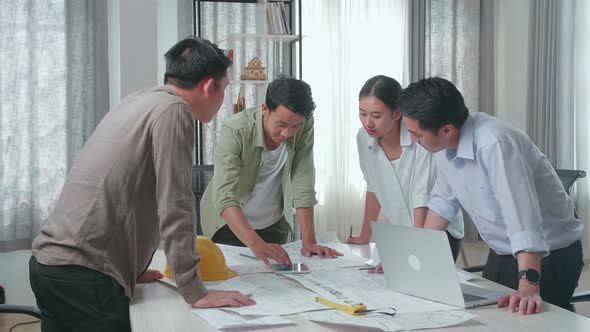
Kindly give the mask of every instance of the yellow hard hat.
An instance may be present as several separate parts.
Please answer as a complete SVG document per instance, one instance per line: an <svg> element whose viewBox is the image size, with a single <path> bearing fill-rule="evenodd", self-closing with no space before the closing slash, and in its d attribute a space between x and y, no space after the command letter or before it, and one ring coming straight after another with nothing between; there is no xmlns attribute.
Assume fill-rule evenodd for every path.
<svg viewBox="0 0 590 332"><path fill-rule="evenodd" d="M199 275L202 281L209 281L224 280L234 277L238 274L228 268L223 254L219 247L208 238L203 236L197 236L196 245L196 252L200 255L201 259L198 265L199 267ZM173 278L174 276L168 263L163 274L169 278Z"/></svg>

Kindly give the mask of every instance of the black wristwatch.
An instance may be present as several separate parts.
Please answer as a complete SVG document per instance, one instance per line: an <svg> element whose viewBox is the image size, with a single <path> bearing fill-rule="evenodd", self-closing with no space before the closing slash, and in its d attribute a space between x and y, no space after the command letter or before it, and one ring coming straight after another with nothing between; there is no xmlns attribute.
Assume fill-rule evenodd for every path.
<svg viewBox="0 0 590 332"><path fill-rule="evenodd" d="M538 270L532 269L526 269L518 272L518 278L521 279L525 279L530 283L534 285L540 285L541 275Z"/></svg>

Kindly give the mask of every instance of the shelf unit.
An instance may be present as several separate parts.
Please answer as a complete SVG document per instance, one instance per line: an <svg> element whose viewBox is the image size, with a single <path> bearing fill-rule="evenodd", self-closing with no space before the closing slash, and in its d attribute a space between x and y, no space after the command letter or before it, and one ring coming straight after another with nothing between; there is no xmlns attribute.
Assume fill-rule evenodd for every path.
<svg viewBox="0 0 590 332"><path fill-rule="evenodd" d="M234 49L234 63L229 71L230 85L226 90L226 98L218 114L217 119L205 128L202 123L197 121L195 135L196 139L195 160L197 165L212 164L212 155L205 153L206 148L212 150L216 144L217 136L217 128L221 122L231 114L238 90L245 90L247 108L263 103L267 85L280 74L301 78L302 74L301 60L302 56L301 0L194 0L193 17L194 35L214 41L221 49ZM287 13L287 23L292 34L288 35L267 34L266 3L281 2L285 5ZM249 60L255 56L259 57L266 68L267 80L241 80L240 74ZM226 22L220 22L222 17L230 17Z"/></svg>

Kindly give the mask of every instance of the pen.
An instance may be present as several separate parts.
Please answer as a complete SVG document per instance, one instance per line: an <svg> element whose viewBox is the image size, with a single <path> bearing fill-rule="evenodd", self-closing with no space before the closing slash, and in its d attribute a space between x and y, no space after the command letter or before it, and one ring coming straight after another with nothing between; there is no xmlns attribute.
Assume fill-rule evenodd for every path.
<svg viewBox="0 0 590 332"><path fill-rule="evenodd" d="M257 260L258 258L254 256L249 255L247 254L239 253L239 255L245 257Z"/></svg>
<svg viewBox="0 0 590 332"><path fill-rule="evenodd" d="M364 267L358 269L360 270L369 270L377 268L373 266L369 267Z"/></svg>
<svg viewBox="0 0 590 332"><path fill-rule="evenodd" d="M352 238L352 232L353 228L351 224L350 228L350 232L349 239Z"/></svg>

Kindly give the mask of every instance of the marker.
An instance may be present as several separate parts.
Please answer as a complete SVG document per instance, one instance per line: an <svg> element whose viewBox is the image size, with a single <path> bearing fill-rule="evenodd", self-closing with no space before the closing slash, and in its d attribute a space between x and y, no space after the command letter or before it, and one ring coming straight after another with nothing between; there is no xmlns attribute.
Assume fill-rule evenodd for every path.
<svg viewBox="0 0 590 332"><path fill-rule="evenodd" d="M258 258L254 256L246 254L240 253L239 254L239 255L245 257L250 258L256 260L258 260Z"/></svg>

